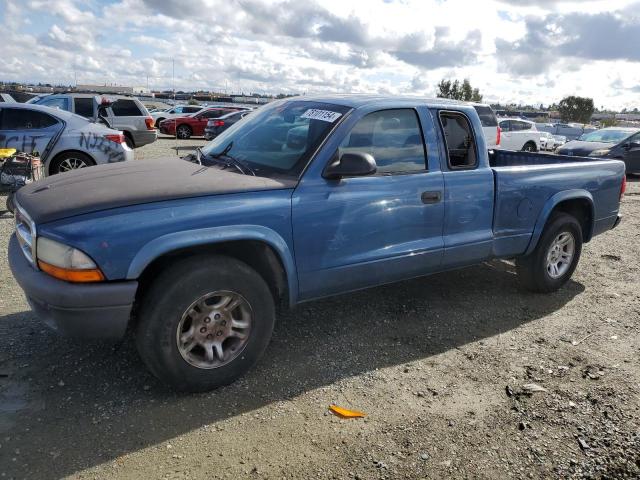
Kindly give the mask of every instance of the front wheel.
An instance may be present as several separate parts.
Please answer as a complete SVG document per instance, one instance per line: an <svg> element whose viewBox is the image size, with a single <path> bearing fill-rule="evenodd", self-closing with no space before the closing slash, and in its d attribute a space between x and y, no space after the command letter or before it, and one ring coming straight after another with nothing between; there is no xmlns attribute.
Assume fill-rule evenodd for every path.
<svg viewBox="0 0 640 480"><path fill-rule="evenodd" d="M531 142L527 142L523 147L523 151L528 152L535 152L537 151L537 147L535 143Z"/></svg>
<svg viewBox="0 0 640 480"><path fill-rule="evenodd" d="M232 258L221 256L198 256L180 261L164 271L153 283L141 302L140 319L136 333L138 350L145 363L157 377L177 390L194 392L205 391L233 382L255 364L268 345L275 322L275 306L271 292L262 277L246 264Z"/></svg>
<svg viewBox="0 0 640 480"><path fill-rule="evenodd" d="M529 255L516 259L516 269L520 283L526 288L535 292L547 293L558 290L570 279L579 261L583 241L581 224L574 217L563 213L556 213L549 220L542 233L535 250Z"/></svg>

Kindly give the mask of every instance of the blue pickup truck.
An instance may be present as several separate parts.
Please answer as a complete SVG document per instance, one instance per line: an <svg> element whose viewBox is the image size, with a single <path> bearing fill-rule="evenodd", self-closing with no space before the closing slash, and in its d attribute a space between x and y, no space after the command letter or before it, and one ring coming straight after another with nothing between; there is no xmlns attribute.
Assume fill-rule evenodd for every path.
<svg viewBox="0 0 640 480"><path fill-rule="evenodd" d="M154 374L177 390L202 391L234 381L257 361L269 342L277 310L314 299L470 265L496 258L514 259L522 286L538 292L554 292L570 278L579 260L583 243L619 224L619 203L625 187L625 168L621 161L487 150L481 124L473 106L442 100L364 96L299 97L268 104L231 128L186 160L147 160L95 167L54 176L20 189L16 197L16 231L9 244L9 260L14 275L38 317L63 334L118 339L130 332L135 335L140 355Z"/></svg>

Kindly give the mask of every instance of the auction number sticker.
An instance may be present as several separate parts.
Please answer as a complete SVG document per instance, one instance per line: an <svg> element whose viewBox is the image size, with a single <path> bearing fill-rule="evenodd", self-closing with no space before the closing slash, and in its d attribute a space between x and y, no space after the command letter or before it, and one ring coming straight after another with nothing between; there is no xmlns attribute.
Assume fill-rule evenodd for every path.
<svg viewBox="0 0 640 480"><path fill-rule="evenodd" d="M338 119L342 114L337 112L330 111L317 109L309 109L302 114L300 118L306 118L316 120L326 121L331 123Z"/></svg>

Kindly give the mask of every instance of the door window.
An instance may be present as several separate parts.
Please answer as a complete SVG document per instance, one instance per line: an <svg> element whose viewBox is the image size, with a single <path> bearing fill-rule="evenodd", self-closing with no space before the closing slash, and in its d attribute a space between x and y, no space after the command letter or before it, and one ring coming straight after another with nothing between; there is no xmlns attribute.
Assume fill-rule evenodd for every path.
<svg viewBox="0 0 640 480"><path fill-rule="evenodd" d="M511 130L511 122L508 120L503 120L505 121L501 121L499 125L502 132L507 132Z"/></svg>
<svg viewBox="0 0 640 480"><path fill-rule="evenodd" d="M0 127L1 130L31 130L47 128L58 123L55 118L45 113L39 111L24 109L19 109L5 108L2 117Z"/></svg>
<svg viewBox="0 0 640 480"><path fill-rule="evenodd" d="M112 104L111 109L113 112L114 116L123 116L121 117L130 116L142 116L141 112L134 100L120 99Z"/></svg>
<svg viewBox="0 0 640 480"><path fill-rule="evenodd" d="M426 170L426 157L421 128L415 109L394 109L380 111L369 114L359 120L342 142L337 152L340 156L345 153L358 152L371 154L374 158L378 167L377 172L383 174L392 174L422 172Z"/></svg>
<svg viewBox="0 0 640 480"><path fill-rule="evenodd" d="M67 98L61 97L46 99L39 104L53 108L57 108L63 110L69 110L69 103Z"/></svg>
<svg viewBox="0 0 640 480"><path fill-rule="evenodd" d="M531 124L527 123L528 122L516 121L511 121L511 129L514 131L521 131L530 130L531 128Z"/></svg>
<svg viewBox="0 0 640 480"><path fill-rule="evenodd" d="M477 167L477 157L474 137L471 126L466 116L456 112L440 112L440 121L445 140L445 144L447 151L449 169L471 169Z"/></svg>
<svg viewBox="0 0 640 480"><path fill-rule="evenodd" d="M82 116L86 118L91 118L94 114L94 99L86 97L82 98L74 98L74 112L78 115Z"/></svg>

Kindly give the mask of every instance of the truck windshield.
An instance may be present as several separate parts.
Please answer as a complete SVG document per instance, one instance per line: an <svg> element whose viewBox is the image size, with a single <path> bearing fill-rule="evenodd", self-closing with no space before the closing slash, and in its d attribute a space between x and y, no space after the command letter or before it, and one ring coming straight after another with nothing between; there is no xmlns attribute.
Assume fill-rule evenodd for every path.
<svg viewBox="0 0 640 480"><path fill-rule="evenodd" d="M297 177L304 168L314 152L333 128L351 109L340 105L297 100L275 102L265 106L254 112L228 129L202 148L202 164L209 165L206 159L212 159L211 165L219 165L218 159L228 157L248 166L252 172L259 176L283 175Z"/></svg>
<svg viewBox="0 0 640 480"><path fill-rule="evenodd" d="M620 142L634 133L633 131L625 130L614 130L602 129L590 133L584 134L577 139L581 141L591 142L614 143Z"/></svg>

